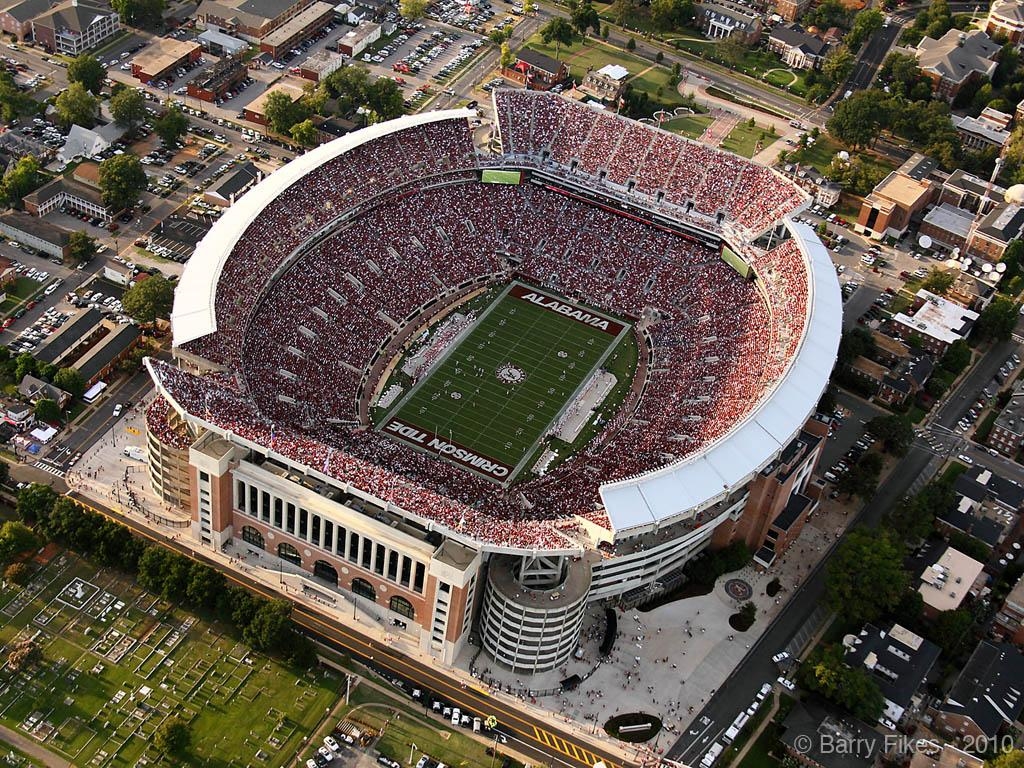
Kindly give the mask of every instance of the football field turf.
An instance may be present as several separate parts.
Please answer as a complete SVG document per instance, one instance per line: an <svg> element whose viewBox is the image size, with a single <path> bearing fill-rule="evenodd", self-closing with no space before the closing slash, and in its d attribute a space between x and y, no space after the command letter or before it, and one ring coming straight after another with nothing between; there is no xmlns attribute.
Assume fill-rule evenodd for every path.
<svg viewBox="0 0 1024 768"><path fill-rule="evenodd" d="M629 330L629 325L551 294L515 282L499 296L469 330L381 423L384 434L447 459L498 482L509 482L561 412Z"/></svg>

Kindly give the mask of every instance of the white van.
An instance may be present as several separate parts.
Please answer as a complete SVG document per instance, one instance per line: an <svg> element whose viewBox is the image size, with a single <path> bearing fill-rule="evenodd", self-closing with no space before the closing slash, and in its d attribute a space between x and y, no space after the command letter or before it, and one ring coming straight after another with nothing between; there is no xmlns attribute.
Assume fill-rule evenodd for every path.
<svg viewBox="0 0 1024 768"><path fill-rule="evenodd" d="M461 714L460 709L456 707L452 710L451 721L452 726L458 726L460 722Z"/></svg>
<svg viewBox="0 0 1024 768"><path fill-rule="evenodd" d="M144 461L146 458L146 454L145 449L137 446L128 446L123 449L122 454L124 456L137 461Z"/></svg>

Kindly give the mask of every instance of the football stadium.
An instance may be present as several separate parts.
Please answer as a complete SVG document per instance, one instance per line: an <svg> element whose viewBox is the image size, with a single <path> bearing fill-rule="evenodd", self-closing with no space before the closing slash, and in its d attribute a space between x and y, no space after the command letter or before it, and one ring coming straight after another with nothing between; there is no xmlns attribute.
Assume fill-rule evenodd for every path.
<svg viewBox="0 0 1024 768"><path fill-rule="evenodd" d="M524 674L555 669L574 651L588 604L637 604L679 585L684 564L705 548L744 539L767 567L794 525L813 511L821 486L812 479L825 430L812 417L834 362L841 328L841 303L834 267L811 229L793 219L810 201L794 183L756 163L560 96L533 91L499 90L494 93L495 124L472 129L473 110L436 111L372 125L308 152L269 176L227 210L196 250L181 279L172 314L175 362L146 360L159 395L147 412L151 483L164 500L191 510L194 537L214 547L233 541L300 570L323 592L359 600L381 624L406 633L437 660L450 665L467 644L479 645L497 662Z"/></svg>

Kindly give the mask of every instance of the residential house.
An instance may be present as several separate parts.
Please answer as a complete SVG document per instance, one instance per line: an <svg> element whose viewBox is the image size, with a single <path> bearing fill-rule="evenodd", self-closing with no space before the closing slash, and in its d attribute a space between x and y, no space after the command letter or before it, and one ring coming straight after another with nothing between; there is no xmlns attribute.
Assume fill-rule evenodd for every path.
<svg viewBox="0 0 1024 768"><path fill-rule="evenodd" d="M279 93L288 96L294 103L304 96L304 89L292 83L282 80L271 86L242 109L246 120L262 125L268 125L269 121L264 111L266 103L271 94Z"/></svg>
<svg viewBox="0 0 1024 768"><path fill-rule="evenodd" d="M920 689L932 670L940 654L938 646L898 624L885 629L867 623L857 635L850 635L844 639L845 661L851 667L865 669L879 688L884 698L885 708L882 718L897 724L906 717L911 718L915 715L922 699Z"/></svg>
<svg viewBox="0 0 1024 768"><path fill-rule="evenodd" d="M967 536L985 546L992 554L986 565L987 569L996 556L1007 553L1021 532L1021 509L1024 504L1024 486L994 473L989 468L975 465L958 476L954 484L956 498L954 504L947 509L936 510L936 527L943 536L958 534Z"/></svg>
<svg viewBox="0 0 1024 768"><path fill-rule="evenodd" d="M945 298L921 289L917 292L915 303L904 312L897 313L892 319L892 327L904 340L914 336L919 340L922 348L940 358L951 344L968 336L979 316L977 312L967 309Z"/></svg>
<svg viewBox="0 0 1024 768"><path fill-rule="evenodd" d="M1021 710L1024 704L1024 656L1010 643L993 643L983 639L975 649L944 700L934 705L929 712L932 718L932 729L948 738L961 740L970 739L975 745L985 740L992 744L1005 729L1016 727L1020 731Z"/></svg>
<svg viewBox="0 0 1024 768"><path fill-rule="evenodd" d="M1024 384L1017 382L1014 386L1009 400L997 417L989 434L987 444L1006 456L1015 457L1024 442Z"/></svg>
<svg viewBox="0 0 1024 768"><path fill-rule="evenodd" d="M214 205L225 207L229 207L251 187L262 179L262 172L250 162L245 162L233 168L229 174L209 187L204 192L204 200Z"/></svg>
<svg viewBox="0 0 1024 768"><path fill-rule="evenodd" d="M108 210L99 191L72 179L58 177L23 198L23 204L26 212L40 217L45 216L52 211L66 208L70 210L79 211L108 222L112 219L112 212Z"/></svg>
<svg viewBox="0 0 1024 768"><path fill-rule="evenodd" d="M993 629L996 635L1020 648L1024 646L1024 575L1018 580L1005 599L994 620Z"/></svg>
<svg viewBox="0 0 1024 768"><path fill-rule="evenodd" d="M973 86L985 78L991 79L997 65L997 59L1001 46L981 30L962 31L954 27L937 40L926 36L920 42L915 51L921 73L931 80L934 94L951 102L963 88Z"/></svg>
<svg viewBox="0 0 1024 768"><path fill-rule="evenodd" d="M698 25L706 37L713 39L723 39L736 35L738 40L749 45L757 43L760 39L762 31L762 25L759 15L749 7L725 0L716 0L696 3L696 13Z"/></svg>
<svg viewBox="0 0 1024 768"><path fill-rule="evenodd" d="M197 22L202 28L225 32L251 43L257 43L298 15L316 0L298 0L290 3L286 0L203 0L196 9L195 16Z"/></svg>
<svg viewBox="0 0 1024 768"><path fill-rule="evenodd" d="M811 698L795 701L782 724L783 732L779 739L788 756L806 768L870 768L877 764L883 749L840 749L836 745L875 745L881 742L879 735L872 727L837 710L819 700Z"/></svg>
<svg viewBox="0 0 1024 768"><path fill-rule="evenodd" d="M1009 42L1019 46L1024 42L1024 4L1017 0L995 0L990 7L985 24L985 31L989 36L1005 38Z"/></svg>
<svg viewBox="0 0 1024 768"><path fill-rule="evenodd" d="M814 69L819 69L831 46L820 37L809 33L796 23L791 23L784 25L780 24L773 28L768 38L767 46L769 50L778 54L788 67L807 70Z"/></svg>
<svg viewBox="0 0 1024 768"><path fill-rule="evenodd" d="M66 391L32 375L25 375L18 386L18 392L33 405L44 398L56 403L61 410L65 408L72 398L71 394Z"/></svg>
<svg viewBox="0 0 1024 768"><path fill-rule="evenodd" d="M577 90L599 101L617 104L624 91L629 75L629 70L619 64L608 64L599 69L588 72Z"/></svg>
<svg viewBox="0 0 1024 768"><path fill-rule="evenodd" d="M889 406L902 406L909 399L916 396L924 387L933 372L934 363L931 357L927 355L920 355L913 358L900 362L893 370L883 377L876 395L877 399Z"/></svg>
<svg viewBox="0 0 1024 768"><path fill-rule="evenodd" d="M524 48L517 53L517 62L510 68L504 69L502 73L504 77L525 85L528 89L545 91L565 81L568 76L568 67L565 63L532 49Z"/></svg>
<svg viewBox="0 0 1024 768"><path fill-rule="evenodd" d="M24 41L32 36L32 20L37 16L49 10L51 6L50 0L7 0L0 4L0 30L12 36L19 42Z"/></svg>
<svg viewBox="0 0 1024 768"><path fill-rule="evenodd" d="M103 7L73 0L68 0L50 10L42 13L32 18L32 32L34 40L49 51L73 57L83 52L99 46L119 32L121 28L119 15L108 7Z"/></svg>

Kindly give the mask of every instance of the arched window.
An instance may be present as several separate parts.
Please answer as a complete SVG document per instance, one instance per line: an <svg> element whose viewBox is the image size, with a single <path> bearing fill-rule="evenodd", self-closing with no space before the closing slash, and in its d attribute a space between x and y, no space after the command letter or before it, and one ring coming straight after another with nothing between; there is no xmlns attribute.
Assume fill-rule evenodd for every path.
<svg viewBox="0 0 1024 768"><path fill-rule="evenodd" d="M278 556L283 559L294 564L294 565L301 566L301 556L297 549L292 545L286 542L278 545Z"/></svg>
<svg viewBox="0 0 1024 768"><path fill-rule="evenodd" d="M241 532L243 541L260 549L265 549L264 537L260 531L251 526L246 525L242 527Z"/></svg>
<svg viewBox="0 0 1024 768"><path fill-rule="evenodd" d="M314 575L336 586L338 582L338 573L334 566L324 560L317 560L314 564L313 571Z"/></svg>
<svg viewBox="0 0 1024 768"><path fill-rule="evenodd" d="M355 578L352 583L352 591L358 596L376 602L376 595L374 587L367 581L361 578Z"/></svg>
<svg viewBox="0 0 1024 768"><path fill-rule="evenodd" d="M393 596L390 600L389 604L390 610L410 619L415 619L415 612L411 603L405 598L401 596Z"/></svg>

